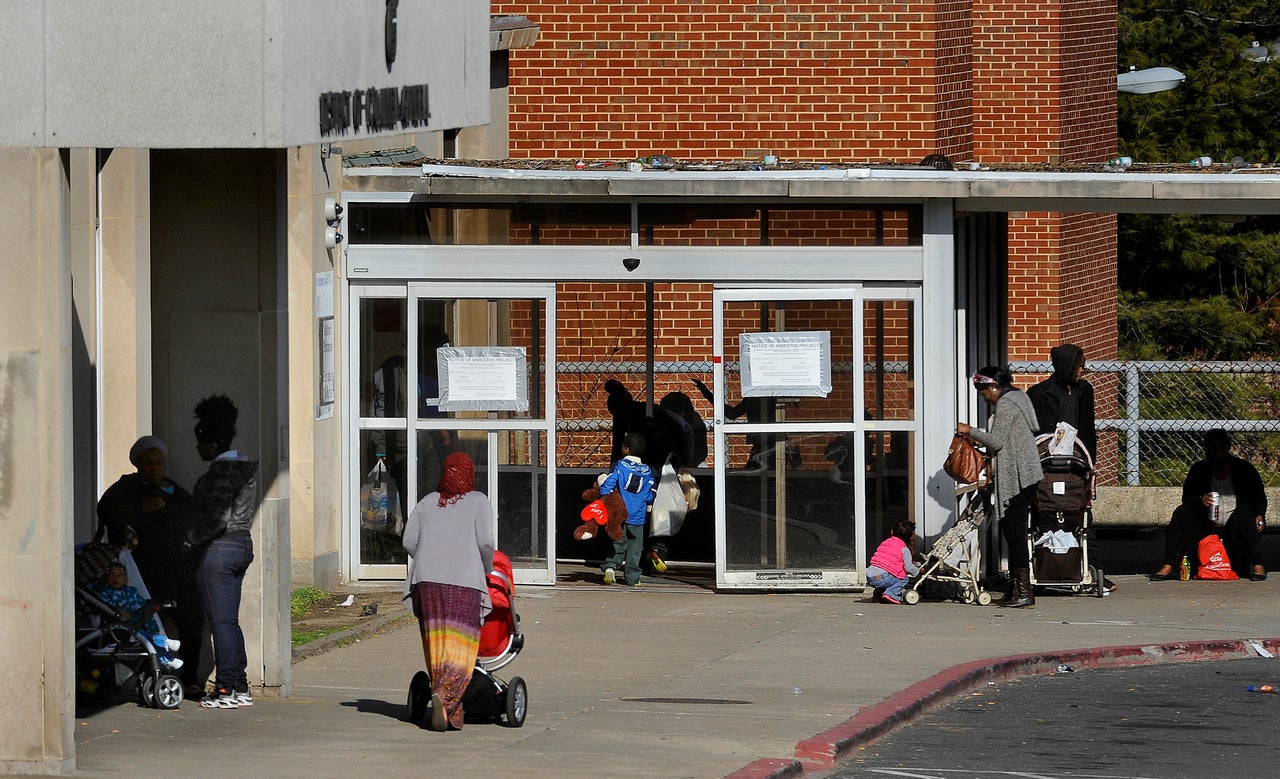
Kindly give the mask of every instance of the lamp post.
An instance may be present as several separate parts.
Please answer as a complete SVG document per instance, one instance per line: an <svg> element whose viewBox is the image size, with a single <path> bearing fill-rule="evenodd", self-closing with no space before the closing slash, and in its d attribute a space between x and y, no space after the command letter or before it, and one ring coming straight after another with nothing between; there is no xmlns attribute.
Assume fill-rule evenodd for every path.
<svg viewBox="0 0 1280 779"><path fill-rule="evenodd" d="M1149 94L1174 89L1185 81L1186 75L1171 67L1160 67L1138 70L1131 66L1129 71L1118 74L1117 82L1119 92L1131 94Z"/></svg>

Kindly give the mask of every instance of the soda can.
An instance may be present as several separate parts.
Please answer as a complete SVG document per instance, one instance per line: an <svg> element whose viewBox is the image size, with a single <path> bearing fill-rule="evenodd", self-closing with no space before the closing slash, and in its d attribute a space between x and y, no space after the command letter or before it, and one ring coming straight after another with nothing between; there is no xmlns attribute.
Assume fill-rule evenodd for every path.
<svg viewBox="0 0 1280 779"><path fill-rule="evenodd" d="M1211 520L1215 525L1220 524L1221 498L1220 493L1212 490L1209 494L1211 503L1210 508L1210 516Z"/></svg>

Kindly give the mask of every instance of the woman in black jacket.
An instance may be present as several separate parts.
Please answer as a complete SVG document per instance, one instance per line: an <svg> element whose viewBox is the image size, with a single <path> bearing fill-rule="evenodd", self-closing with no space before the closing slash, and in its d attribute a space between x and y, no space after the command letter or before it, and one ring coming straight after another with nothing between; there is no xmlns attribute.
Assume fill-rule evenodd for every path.
<svg viewBox="0 0 1280 779"><path fill-rule="evenodd" d="M1224 429L1213 429L1204 435L1206 458L1192 465L1184 482L1182 503L1173 513L1167 532L1163 565L1150 579L1165 580L1177 577L1175 570L1182 556L1187 556L1193 567L1198 563L1197 545L1207 535L1219 535L1233 557L1233 568L1241 575L1261 582L1268 577L1262 561L1260 537L1265 525L1267 498L1263 483L1256 469L1246 461L1230 454L1231 439ZM1221 507L1218 521L1214 522L1211 493L1218 493Z"/></svg>

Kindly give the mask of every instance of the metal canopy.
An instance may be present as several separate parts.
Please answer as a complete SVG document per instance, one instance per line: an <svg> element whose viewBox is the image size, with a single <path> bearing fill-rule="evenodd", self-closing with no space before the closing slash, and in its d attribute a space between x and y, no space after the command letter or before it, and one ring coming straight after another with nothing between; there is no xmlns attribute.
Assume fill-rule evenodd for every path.
<svg viewBox="0 0 1280 779"><path fill-rule="evenodd" d="M822 203L902 203L941 199L954 200L957 212L1041 211L1106 213L1280 214L1280 174L1249 169L1172 173L1033 172L992 170L964 171L870 167L849 167L823 170L702 171L678 170L608 171L546 170L427 164L420 167L348 169L345 173L346 192L402 193L426 200L482 202L601 201L789 201L807 205Z"/></svg>

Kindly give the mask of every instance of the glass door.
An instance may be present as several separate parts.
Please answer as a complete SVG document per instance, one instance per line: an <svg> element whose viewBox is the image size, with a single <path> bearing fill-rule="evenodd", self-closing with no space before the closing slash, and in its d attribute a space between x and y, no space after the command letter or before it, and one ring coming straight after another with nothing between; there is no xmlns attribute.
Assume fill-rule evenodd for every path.
<svg viewBox="0 0 1280 779"><path fill-rule="evenodd" d="M554 373L545 369L554 363L554 286L547 285L410 284L398 287L353 287L356 373L361 379L360 409L353 456L359 460L355 472L362 488L381 461L394 482L403 517L438 485L445 457L452 452L465 452L476 465L476 489L487 493L494 507L498 547L510 557L519 583L554 583L554 536L547 529L554 510L554 459L548 449L554 424ZM358 579L403 578L406 559L400 540L401 526L360 512L361 489L357 486L351 535Z"/></svg>
<svg viewBox="0 0 1280 779"><path fill-rule="evenodd" d="M717 289L714 298L715 460L718 588L836 589L863 586L869 537L877 542L897 518L911 515L922 487L915 475L923 471L916 450L919 403L915 356L918 339L918 287L869 290L855 285L842 287L753 289Z"/></svg>

